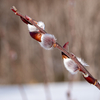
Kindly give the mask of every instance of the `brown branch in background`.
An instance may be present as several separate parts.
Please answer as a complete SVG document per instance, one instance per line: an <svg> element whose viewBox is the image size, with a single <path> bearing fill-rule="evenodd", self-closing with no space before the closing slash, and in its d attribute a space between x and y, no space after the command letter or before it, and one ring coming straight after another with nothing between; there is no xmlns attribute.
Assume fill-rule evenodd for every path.
<svg viewBox="0 0 100 100"><path fill-rule="evenodd" d="M70 28L71 40L73 40L72 43L74 42L75 38L74 39L75 35L75 26L74 22L75 24L74 17L75 17L74 14L74 10L75 0L68 0L69 10L68 8L69 16L69 24ZM69 80L68 85L67 98L68 100L72 100L72 90L74 78L74 75L70 73L69 74L68 76ZM66 50L68 51L67 48ZM64 46L63 45L63 47L64 47Z"/></svg>
<svg viewBox="0 0 100 100"><path fill-rule="evenodd" d="M87 70L77 59L75 55L70 53L66 50L58 43L57 42L52 45L56 48L57 48L64 53L70 58L78 65L79 69L79 70L82 74L83 76L86 80L87 81L91 84L95 85L100 91L100 85L98 81L96 81L98 80L94 78ZM26 24L30 24L33 25L38 29L44 34L48 33L47 32L38 26L35 22L35 21L30 18L31 17L25 16L25 17L19 13L15 7L13 6L14 7L10 9L17 15L21 17L22 20L23 18L23 20Z"/></svg>
<svg viewBox="0 0 100 100"><path fill-rule="evenodd" d="M26 94L23 86L21 85L19 85L19 89L22 99L23 100L28 100L28 98Z"/></svg>
<svg viewBox="0 0 100 100"><path fill-rule="evenodd" d="M67 98L67 100L72 100L72 94L71 96L72 92L73 83L74 75L73 74L69 74L68 76L69 80L68 85Z"/></svg>

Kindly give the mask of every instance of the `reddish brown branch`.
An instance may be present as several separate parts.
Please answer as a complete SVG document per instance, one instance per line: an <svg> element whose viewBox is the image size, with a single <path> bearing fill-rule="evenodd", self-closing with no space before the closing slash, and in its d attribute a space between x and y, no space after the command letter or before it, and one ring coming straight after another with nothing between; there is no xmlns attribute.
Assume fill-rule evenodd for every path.
<svg viewBox="0 0 100 100"><path fill-rule="evenodd" d="M17 15L20 16L24 23L25 21L26 24L30 24L36 26L38 30L39 29L42 33L46 34L47 32L41 28L36 24L35 20L34 20L31 18L27 16L23 16L22 14L17 11L17 10L14 6L10 9Z"/></svg>
<svg viewBox="0 0 100 100"><path fill-rule="evenodd" d="M56 42L55 44L54 42L54 47L58 48L58 49L64 53L70 58L78 65L80 73L81 71L83 76L85 78L86 80L86 81L90 82L88 83L95 85L100 91L100 84L99 83L87 70L77 59L76 56L70 53L63 48L60 44ZM34 20L31 18L27 16L24 16L18 12L16 8L13 6L14 7L10 9L17 15L20 16L22 20L24 23L33 25L38 29L44 34L48 33L47 32L41 28L36 24L35 20Z"/></svg>

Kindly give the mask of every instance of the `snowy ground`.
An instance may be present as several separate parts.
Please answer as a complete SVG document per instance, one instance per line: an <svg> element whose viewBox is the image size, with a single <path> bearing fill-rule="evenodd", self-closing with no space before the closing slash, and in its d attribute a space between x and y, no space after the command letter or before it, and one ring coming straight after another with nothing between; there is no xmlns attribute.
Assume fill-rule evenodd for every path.
<svg viewBox="0 0 100 100"><path fill-rule="evenodd" d="M48 93L48 89L44 84L40 84L24 85L0 85L0 100L69 100L66 95L68 90L69 84L67 83L49 83L49 90L50 90ZM72 86L70 87L72 87L71 92L71 100L100 100L100 90L98 90L95 86L91 85L86 82L80 82L82 83L74 82ZM50 96L51 98L51 99L49 98Z"/></svg>

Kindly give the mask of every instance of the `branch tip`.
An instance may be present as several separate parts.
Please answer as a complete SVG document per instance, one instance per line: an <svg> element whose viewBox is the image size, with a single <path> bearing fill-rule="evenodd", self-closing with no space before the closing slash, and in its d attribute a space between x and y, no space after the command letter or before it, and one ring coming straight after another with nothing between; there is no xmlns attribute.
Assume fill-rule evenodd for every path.
<svg viewBox="0 0 100 100"><path fill-rule="evenodd" d="M15 13L17 12L17 10L15 6L12 6L11 10Z"/></svg>
<svg viewBox="0 0 100 100"><path fill-rule="evenodd" d="M16 7L14 6L11 7L16 11L17 11Z"/></svg>

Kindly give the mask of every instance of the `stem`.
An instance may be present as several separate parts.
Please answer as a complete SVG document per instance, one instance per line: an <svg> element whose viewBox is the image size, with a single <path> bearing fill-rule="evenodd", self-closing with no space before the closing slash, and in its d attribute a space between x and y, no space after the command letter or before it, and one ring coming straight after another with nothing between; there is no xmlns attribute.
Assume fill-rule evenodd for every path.
<svg viewBox="0 0 100 100"><path fill-rule="evenodd" d="M88 76L87 78L84 78L90 83L94 85L100 90L100 85L98 81L90 74L87 70L77 59L75 55L71 54L67 51L58 43L57 42L55 47L59 49L59 50L63 52L77 64L81 72L85 74L85 75L89 75ZM91 83L90 80L86 79L89 77L92 81Z"/></svg>
<svg viewBox="0 0 100 100"><path fill-rule="evenodd" d="M100 90L100 84L97 80L97 82L95 86Z"/></svg>
<svg viewBox="0 0 100 100"><path fill-rule="evenodd" d="M87 71L87 69L77 60L76 56L68 52L68 51L65 50L60 44L56 42L56 43L54 43L54 47L58 48L60 51L64 52L68 57L71 58L78 66L79 67L79 71L81 71L84 77L88 82L94 85L100 90L100 85L99 82ZM27 16L24 17L24 16L17 11L17 9L13 6L13 8L10 9L17 15L24 19L23 20L25 20L28 24L34 25L36 28L39 29L43 34L46 34L47 32L38 26L37 24L34 22L34 20L30 18L28 19L28 17ZM85 75L88 75L88 76L85 76ZM88 79L90 79L88 80ZM91 81L92 80L92 81ZM91 81L91 82L90 81Z"/></svg>
<svg viewBox="0 0 100 100"><path fill-rule="evenodd" d="M85 75L86 74L88 73L90 76L90 73L86 70L85 66L84 68L83 66L77 59L75 55L71 54L67 51L58 43L56 43L56 48L57 48L61 51L63 52L76 63L78 63L76 64L80 67L78 68L82 70L82 73L83 71ZM91 74L91 76L92 76L92 75Z"/></svg>
<svg viewBox="0 0 100 100"><path fill-rule="evenodd" d="M18 12L16 8L15 7L14 5L11 9L14 13L22 18L29 24L36 26L37 28L38 29L44 34L48 33L47 32L41 28L36 24L32 18L28 19L26 18L28 17L24 16Z"/></svg>

